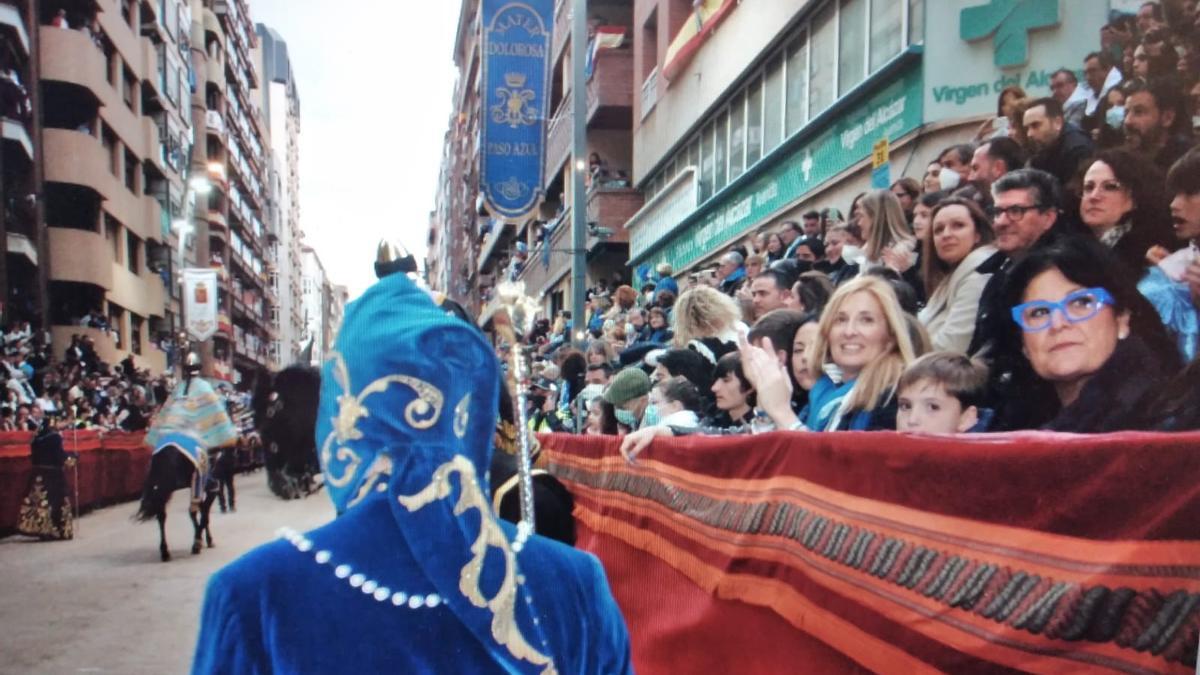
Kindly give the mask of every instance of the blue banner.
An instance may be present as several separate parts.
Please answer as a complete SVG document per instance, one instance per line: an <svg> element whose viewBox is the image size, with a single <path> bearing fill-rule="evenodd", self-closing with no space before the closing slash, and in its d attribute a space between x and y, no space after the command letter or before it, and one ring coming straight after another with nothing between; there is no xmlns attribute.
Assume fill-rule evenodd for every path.
<svg viewBox="0 0 1200 675"><path fill-rule="evenodd" d="M483 37L482 42L483 61L482 76L481 186L488 209L494 217L518 218L527 214L537 206L543 192L544 168L543 156L548 108L554 0L484 0L482 4Z"/></svg>

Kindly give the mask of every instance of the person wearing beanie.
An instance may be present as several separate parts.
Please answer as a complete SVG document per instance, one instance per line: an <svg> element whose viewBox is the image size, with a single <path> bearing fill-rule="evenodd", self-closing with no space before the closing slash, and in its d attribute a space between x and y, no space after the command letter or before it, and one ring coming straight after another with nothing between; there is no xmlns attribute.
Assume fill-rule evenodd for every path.
<svg viewBox="0 0 1200 675"><path fill-rule="evenodd" d="M654 412L648 404L648 396L652 386L649 377L641 368L631 367L619 372L612 380L603 396L604 400L613 405L618 422L632 430L655 423Z"/></svg>

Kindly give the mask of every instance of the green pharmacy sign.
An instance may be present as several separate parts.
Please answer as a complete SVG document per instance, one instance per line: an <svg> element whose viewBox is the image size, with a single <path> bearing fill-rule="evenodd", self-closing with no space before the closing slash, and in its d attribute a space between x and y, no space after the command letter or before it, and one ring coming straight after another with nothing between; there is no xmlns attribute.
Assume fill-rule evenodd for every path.
<svg viewBox="0 0 1200 675"><path fill-rule="evenodd" d="M1059 0L990 0L986 4L965 8L960 12L960 36L963 41L973 42L991 37L994 51L994 62L997 67L1006 68L1024 65L1029 59L1030 31L1056 26L1059 22Z"/></svg>

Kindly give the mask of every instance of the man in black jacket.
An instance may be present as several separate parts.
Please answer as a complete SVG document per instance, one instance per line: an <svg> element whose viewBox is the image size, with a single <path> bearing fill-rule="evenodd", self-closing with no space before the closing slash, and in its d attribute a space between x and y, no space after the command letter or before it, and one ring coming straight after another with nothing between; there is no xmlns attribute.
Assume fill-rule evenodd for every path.
<svg viewBox="0 0 1200 675"><path fill-rule="evenodd" d="M1033 101L1024 114L1023 122L1026 129L1028 144L1033 154L1029 164L1031 168L1043 170L1055 177L1061 186L1067 187L1075 177L1082 162L1094 153L1094 144L1090 136L1081 129L1065 121L1061 104L1051 96Z"/></svg>

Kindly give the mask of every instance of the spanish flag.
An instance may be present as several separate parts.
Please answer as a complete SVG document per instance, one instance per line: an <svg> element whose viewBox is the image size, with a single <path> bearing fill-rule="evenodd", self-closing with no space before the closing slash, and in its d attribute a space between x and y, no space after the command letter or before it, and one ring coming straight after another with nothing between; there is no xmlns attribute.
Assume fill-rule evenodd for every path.
<svg viewBox="0 0 1200 675"><path fill-rule="evenodd" d="M662 72L663 77L669 81L682 71L715 29L736 6L736 0L700 0L693 10L693 17L683 23L679 31L673 39L667 51Z"/></svg>

